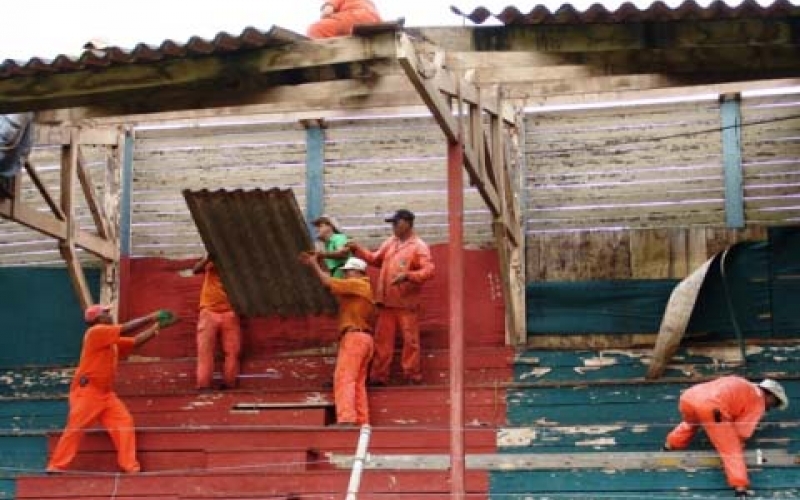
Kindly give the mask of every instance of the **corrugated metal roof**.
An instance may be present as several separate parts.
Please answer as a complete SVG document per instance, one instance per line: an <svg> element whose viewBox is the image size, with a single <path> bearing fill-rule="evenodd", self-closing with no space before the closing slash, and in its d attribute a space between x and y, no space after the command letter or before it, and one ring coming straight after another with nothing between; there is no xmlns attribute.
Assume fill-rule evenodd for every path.
<svg viewBox="0 0 800 500"><path fill-rule="evenodd" d="M252 27L246 28L237 36L222 31L210 40L193 35L185 44L167 40L157 46L139 43L132 50L113 46L102 49L87 49L78 57L61 54L51 60L35 57L25 62L6 60L0 65L0 78L7 78L40 74L64 73L96 68L104 68L117 65L144 63L180 58L218 54L223 54L272 46L277 46L308 39L307 37L274 25L269 31L261 31Z"/></svg>
<svg viewBox="0 0 800 500"><path fill-rule="evenodd" d="M646 8L642 9L627 1L614 10L609 10L597 2L582 12L570 4L564 4L553 12L543 5L538 5L527 13L523 13L516 6L508 6L498 13L494 13L485 7L477 7L470 14L453 6L454 12L467 18L475 23L480 24L492 18L506 25L571 24L606 23L641 22L660 22L684 20L712 20L800 16L800 6L794 5L787 0L777 0L764 7L754 0L745 0L737 6L732 6L720 0L716 0L705 7L692 0L688 0L673 9L661 1L656 1Z"/></svg>
<svg viewBox="0 0 800 500"><path fill-rule="evenodd" d="M306 223L291 189L276 189L197 191L184 190L183 194L208 252L214 255L214 261L218 268L230 300L237 312L250 316L297 316L330 313L336 310L336 302L309 269L298 261L299 252L314 249Z"/></svg>

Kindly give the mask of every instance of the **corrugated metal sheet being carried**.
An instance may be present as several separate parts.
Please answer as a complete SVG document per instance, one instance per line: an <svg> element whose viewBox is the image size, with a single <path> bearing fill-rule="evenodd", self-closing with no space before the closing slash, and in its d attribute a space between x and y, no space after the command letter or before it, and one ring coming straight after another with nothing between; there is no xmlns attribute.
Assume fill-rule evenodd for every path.
<svg viewBox="0 0 800 500"><path fill-rule="evenodd" d="M274 25L269 31L262 31L252 27L247 27L237 36L222 31L210 40L195 35L183 44L167 39L157 46L139 43L132 49L125 49L114 46L97 49L87 49L78 57L62 54L51 60L35 57L25 62L20 62L9 59L0 64L0 79L24 76L62 73L121 65L150 63L160 61L217 54L225 54L273 46L278 46L309 39L307 37Z"/></svg>
<svg viewBox="0 0 800 500"><path fill-rule="evenodd" d="M292 316L315 315L334 312L337 308L334 299L306 267L299 262L297 257L300 253L313 247L306 223L291 189L275 189L266 190L251 190L183 191L184 197L208 252L213 255L231 302L237 312L249 316Z"/></svg>
<svg viewBox="0 0 800 500"><path fill-rule="evenodd" d="M567 3L553 11L542 5L537 5L527 13L521 12L516 6L510 5L497 14L485 7L478 7L468 13L455 7L451 8L455 13L463 16L475 23L482 24L492 17L505 25L572 24L642 22L661 22L683 20L712 20L800 16L800 6L794 5L787 0L777 0L767 5L760 5L756 0L746 0L734 6L720 0L715 0L705 7L692 0L688 0L673 8L661 1L656 1L646 8L642 9L630 2L623 3L616 10L609 10L600 3L594 3L588 9L582 11Z"/></svg>

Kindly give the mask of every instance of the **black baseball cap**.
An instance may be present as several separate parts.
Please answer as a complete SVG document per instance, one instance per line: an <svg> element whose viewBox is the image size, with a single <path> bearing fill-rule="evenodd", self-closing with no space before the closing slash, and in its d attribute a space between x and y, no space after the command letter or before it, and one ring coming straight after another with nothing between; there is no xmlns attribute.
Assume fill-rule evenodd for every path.
<svg viewBox="0 0 800 500"><path fill-rule="evenodd" d="M385 222L393 223L399 220L405 220L410 222L414 221L415 217L414 213L409 210L405 209L399 209L390 217L385 219Z"/></svg>

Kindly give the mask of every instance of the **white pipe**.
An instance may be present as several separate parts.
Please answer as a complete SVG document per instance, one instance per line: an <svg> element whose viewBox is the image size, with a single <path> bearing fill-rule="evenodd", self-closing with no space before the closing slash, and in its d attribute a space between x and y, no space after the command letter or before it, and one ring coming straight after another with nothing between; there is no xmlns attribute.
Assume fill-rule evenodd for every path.
<svg viewBox="0 0 800 500"><path fill-rule="evenodd" d="M371 434L371 427L368 425L363 425L360 430L360 434L354 459L347 491L346 500L356 500L360 486L361 478L365 462Z"/></svg>

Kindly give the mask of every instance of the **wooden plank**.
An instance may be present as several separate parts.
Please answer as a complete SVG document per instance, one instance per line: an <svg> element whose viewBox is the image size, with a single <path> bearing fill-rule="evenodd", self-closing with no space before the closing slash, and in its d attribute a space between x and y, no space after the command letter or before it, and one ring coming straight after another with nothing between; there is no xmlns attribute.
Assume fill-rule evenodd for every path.
<svg viewBox="0 0 800 500"><path fill-rule="evenodd" d="M75 72L51 74L44 78L40 76L18 77L0 81L0 112L28 109L54 109L93 104L126 91L150 91L151 98L156 95L153 90L168 87L226 79L234 70L242 81L255 78L259 75L291 69L308 68L338 64L386 59L394 55L394 35L382 34L368 38L343 37L313 42L298 42L285 47L272 47L230 54L188 58L178 58L146 64L127 64L111 66L102 71L88 70ZM199 101L195 101L194 109Z"/></svg>
<svg viewBox="0 0 800 500"><path fill-rule="evenodd" d="M638 100L681 98L687 95L720 94L797 87L800 83L800 78L772 78L766 77L759 80L712 83L673 82L671 86L656 85L660 82L664 83L664 79L645 80L623 86L605 85L593 85L592 89L587 89L579 93L570 93L530 96L527 102L529 106L562 106L596 104Z"/></svg>
<svg viewBox="0 0 800 500"><path fill-rule="evenodd" d="M665 229L640 229L631 231L631 265L632 277L638 279L661 279L669 277L671 260L670 249L669 232Z"/></svg>
<svg viewBox="0 0 800 500"><path fill-rule="evenodd" d="M452 112L440 94L441 82L435 86L420 76L420 66L415 48L407 37L403 36L398 40L397 53L397 58L409 79L427 105L448 140L454 142L458 141L457 126L452 116ZM479 161L473 149L464 146L464 159L465 166L470 175L471 183L477 187L491 212L497 217L500 213L498 194L478 175L480 171ZM465 82L461 82L458 88L465 88L470 87ZM439 76L438 80L445 80Z"/></svg>
<svg viewBox="0 0 800 500"><path fill-rule="evenodd" d="M466 454L466 467L472 470L506 471L600 469L607 471L638 470L656 470L718 468L722 465L718 452L708 451L637 452L613 451L615 452L563 453L531 454L527 453L497 454ZM365 469L374 470L388 469L395 470L423 470L448 469L450 465L450 456L442 454L406 455L371 454L365 464ZM800 463L800 457L783 449L774 449L761 452L754 450L745 451L745 460L749 467L792 467ZM338 468L350 469L353 465L353 455L333 453L329 455L329 462Z"/></svg>
<svg viewBox="0 0 800 500"><path fill-rule="evenodd" d="M46 186L38 175L34 166L29 161L25 161L24 164L26 172L49 207L54 215L60 220L65 220L65 214L61 208L50 194Z"/></svg>
<svg viewBox="0 0 800 500"><path fill-rule="evenodd" d="M688 230L685 228L673 228L668 230L670 263L669 266L669 277L681 279L685 278L690 273L689 262L689 257Z"/></svg>
<svg viewBox="0 0 800 500"><path fill-rule="evenodd" d="M425 27L420 32L423 38L451 52L486 51L512 51L556 54L598 52L617 50L651 49L656 48L685 48L728 47L734 50L756 38L768 48L797 46L797 40L792 37L792 27L790 19L741 18L733 22L728 19L686 19L672 22L667 26L654 26L650 23L642 22L609 23L599 22L586 26L578 24L538 24L491 27ZM747 40L743 39L742 33L748 33Z"/></svg>
<svg viewBox="0 0 800 500"><path fill-rule="evenodd" d="M93 219L95 227L100 237L104 239L108 238L110 234L110 230L104 207L99 202L99 198L97 194L88 169L85 164L85 161L82 154L80 144L73 145L78 151L77 156L76 173L85 197L86 202Z"/></svg>

